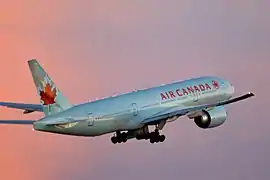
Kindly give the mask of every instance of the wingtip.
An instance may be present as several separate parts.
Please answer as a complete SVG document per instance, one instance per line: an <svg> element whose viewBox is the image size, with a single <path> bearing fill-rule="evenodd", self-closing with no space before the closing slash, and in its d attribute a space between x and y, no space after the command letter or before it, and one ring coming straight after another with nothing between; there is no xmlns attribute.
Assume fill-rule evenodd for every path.
<svg viewBox="0 0 270 180"><path fill-rule="evenodd" d="M246 94L250 97L255 96L255 94L251 92L249 92Z"/></svg>
<svg viewBox="0 0 270 180"><path fill-rule="evenodd" d="M251 92L247 93L252 96L255 96L255 94Z"/></svg>

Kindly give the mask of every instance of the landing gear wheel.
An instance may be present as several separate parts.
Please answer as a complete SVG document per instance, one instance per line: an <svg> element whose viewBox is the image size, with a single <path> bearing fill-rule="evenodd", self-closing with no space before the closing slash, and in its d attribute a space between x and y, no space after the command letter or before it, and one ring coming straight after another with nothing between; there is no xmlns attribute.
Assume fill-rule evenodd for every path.
<svg viewBox="0 0 270 180"><path fill-rule="evenodd" d="M117 131L116 136L111 137L111 140L113 144L119 143L123 143L122 142L124 143L127 142L127 133L122 133L118 132Z"/></svg>
<svg viewBox="0 0 270 180"><path fill-rule="evenodd" d="M111 136L111 140L113 144L116 144L118 141L117 137L113 136L112 138Z"/></svg>
<svg viewBox="0 0 270 180"><path fill-rule="evenodd" d="M159 139L159 142L164 142L165 138L166 139L165 135L160 135L158 139Z"/></svg>
<svg viewBox="0 0 270 180"><path fill-rule="evenodd" d="M160 135L158 130L156 129L155 131L150 133L149 137L150 139L150 143L153 143L164 142L166 137L164 136L166 135Z"/></svg>
<svg viewBox="0 0 270 180"><path fill-rule="evenodd" d="M117 142L120 143L122 142L122 139L118 137L117 138Z"/></svg>
<svg viewBox="0 0 270 180"><path fill-rule="evenodd" d="M121 133L120 137L119 136L119 140L120 138L121 140L123 143L127 142L127 133Z"/></svg>
<svg viewBox="0 0 270 180"><path fill-rule="evenodd" d="M147 133L144 138L146 140L150 139L151 135L150 137L150 133Z"/></svg>
<svg viewBox="0 0 270 180"><path fill-rule="evenodd" d="M155 139L159 136L159 132L151 132L149 136L150 139Z"/></svg>

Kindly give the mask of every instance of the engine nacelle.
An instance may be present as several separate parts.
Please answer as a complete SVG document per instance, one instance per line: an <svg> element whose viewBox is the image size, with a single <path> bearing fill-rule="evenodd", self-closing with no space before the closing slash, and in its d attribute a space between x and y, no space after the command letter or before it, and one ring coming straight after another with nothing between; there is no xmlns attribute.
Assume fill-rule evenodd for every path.
<svg viewBox="0 0 270 180"><path fill-rule="evenodd" d="M209 128L213 128L221 125L226 121L227 117L227 112L225 108L221 106L220 107L216 107L210 110L205 111L205 110L202 112L200 116L198 116L194 117L194 121L198 127L205 129Z"/></svg>

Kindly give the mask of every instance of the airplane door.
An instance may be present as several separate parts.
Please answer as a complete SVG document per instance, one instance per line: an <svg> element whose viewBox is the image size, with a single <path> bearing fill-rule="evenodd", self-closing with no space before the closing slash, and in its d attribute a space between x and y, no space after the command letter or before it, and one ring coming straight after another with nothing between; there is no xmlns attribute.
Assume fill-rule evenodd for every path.
<svg viewBox="0 0 270 180"><path fill-rule="evenodd" d="M94 117L92 113L88 113L88 119L87 120L88 126L93 126L94 124Z"/></svg>
<svg viewBox="0 0 270 180"><path fill-rule="evenodd" d="M198 92L195 92L193 96L194 96L194 102L197 102L199 98L198 96L199 96Z"/></svg>
<svg viewBox="0 0 270 180"><path fill-rule="evenodd" d="M194 102L196 102L200 99L201 95L201 92L196 91L194 94Z"/></svg>
<svg viewBox="0 0 270 180"><path fill-rule="evenodd" d="M138 108L136 103L132 103L132 111L134 116L137 116L138 114Z"/></svg>

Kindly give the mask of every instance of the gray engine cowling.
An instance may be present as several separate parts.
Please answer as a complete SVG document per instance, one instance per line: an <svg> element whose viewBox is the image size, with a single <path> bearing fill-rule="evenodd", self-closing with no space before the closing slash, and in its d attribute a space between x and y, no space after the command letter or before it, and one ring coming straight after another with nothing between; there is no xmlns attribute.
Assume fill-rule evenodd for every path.
<svg viewBox="0 0 270 180"><path fill-rule="evenodd" d="M226 121L227 117L227 112L225 108L221 106L222 107L216 107L210 110L203 110L200 116L198 116L194 117L194 121L198 127L199 127L204 129L217 127L221 125Z"/></svg>

